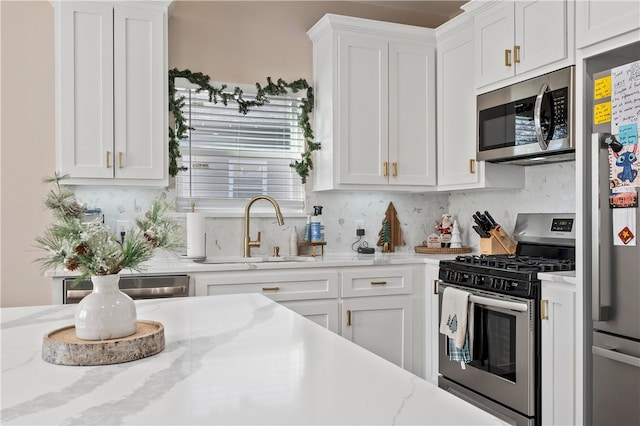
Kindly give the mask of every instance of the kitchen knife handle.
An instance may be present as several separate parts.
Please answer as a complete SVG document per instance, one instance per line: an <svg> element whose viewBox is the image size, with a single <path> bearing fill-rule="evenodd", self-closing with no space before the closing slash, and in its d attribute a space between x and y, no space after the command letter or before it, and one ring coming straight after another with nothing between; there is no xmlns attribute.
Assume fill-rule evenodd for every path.
<svg viewBox="0 0 640 426"><path fill-rule="evenodd" d="M383 162L383 176L386 177L388 176L388 162L384 161L386 162Z"/></svg>
<svg viewBox="0 0 640 426"><path fill-rule="evenodd" d="M541 300L540 311L541 320L548 320L548 311L547 313L548 307L548 300L544 299L545 300Z"/></svg>
<svg viewBox="0 0 640 426"><path fill-rule="evenodd" d="M469 159L469 173L471 174L475 174L475 159Z"/></svg>

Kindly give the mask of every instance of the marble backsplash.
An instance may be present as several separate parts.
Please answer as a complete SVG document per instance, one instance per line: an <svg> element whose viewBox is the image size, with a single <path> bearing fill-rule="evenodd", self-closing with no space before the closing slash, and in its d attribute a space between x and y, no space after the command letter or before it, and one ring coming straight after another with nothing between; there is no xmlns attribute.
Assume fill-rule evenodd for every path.
<svg viewBox="0 0 640 426"><path fill-rule="evenodd" d="M517 212L575 212L575 162L567 162L555 164L526 167L526 187L519 190L488 190L445 193L428 193L420 194L371 191L351 192L310 192L307 197L307 211L312 211L312 205L324 205L322 218L325 226L326 242L325 252L334 253L349 253L359 244L355 231L355 220L364 220L365 235L362 239L371 247L376 247L385 212L390 202L394 203L401 225L405 245L397 248L399 252L407 251L412 252L414 246L421 245L426 236L434 230L434 223L445 213L450 213L459 223L462 235L463 245L478 248L479 238L472 229L473 221L471 215L477 210L488 210L507 231L512 232ZM105 222L111 229L116 229L116 220L131 220L142 215L155 197L160 196L170 200L176 195L172 190L129 187L112 187L80 186L75 188L76 197L90 207L100 207L105 215ZM207 235L207 256L240 256L243 252L243 211L235 215L217 216L213 213L205 218L205 228ZM281 255L289 255L289 239L292 226L296 227L298 238L302 239L306 218L302 215L285 216L285 224L281 227L270 213L255 215L251 220L251 236L255 240L258 230L262 232L262 247L252 249L252 255L271 255L274 246L279 246ZM185 214L177 214L184 229L186 223Z"/></svg>

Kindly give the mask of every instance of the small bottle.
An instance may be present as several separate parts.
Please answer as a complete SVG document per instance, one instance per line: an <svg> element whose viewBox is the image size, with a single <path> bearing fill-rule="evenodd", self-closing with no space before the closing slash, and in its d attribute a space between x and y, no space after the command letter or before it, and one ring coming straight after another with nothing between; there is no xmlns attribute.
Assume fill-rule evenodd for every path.
<svg viewBox="0 0 640 426"><path fill-rule="evenodd" d="M290 256L297 256L298 254L298 244L297 231L296 226L293 226L291 232L289 242Z"/></svg>
<svg viewBox="0 0 640 426"><path fill-rule="evenodd" d="M321 216L322 212L322 206L314 206L314 213L313 217L311 221L311 242L319 242L324 241L324 227Z"/></svg>

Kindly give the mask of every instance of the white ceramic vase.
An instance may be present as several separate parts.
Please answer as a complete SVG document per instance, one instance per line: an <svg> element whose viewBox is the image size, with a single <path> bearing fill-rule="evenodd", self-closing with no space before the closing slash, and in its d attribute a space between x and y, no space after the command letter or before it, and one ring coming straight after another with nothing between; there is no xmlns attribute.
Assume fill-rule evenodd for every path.
<svg viewBox="0 0 640 426"><path fill-rule="evenodd" d="M76 336L80 339L87 340L100 340L124 337L135 333L137 316L135 304L133 300L119 289L120 275L115 274L111 275L100 275L92 276L93 291L81 300L76 310L75 319Z"/></svg>

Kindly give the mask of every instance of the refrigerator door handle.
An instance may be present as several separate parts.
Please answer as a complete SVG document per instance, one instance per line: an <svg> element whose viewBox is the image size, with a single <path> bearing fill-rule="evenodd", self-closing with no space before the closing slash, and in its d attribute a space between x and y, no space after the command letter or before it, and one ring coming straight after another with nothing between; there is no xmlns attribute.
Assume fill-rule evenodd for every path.
<svg viewBox="0 0 640 426"><path fill-rule="evenodd" d="M621 362L630 365L634 367L640 368L640 358L618 352L614 349L606 349L596 346L592 346L592 353L595 355L610 359L614 361Z"/></svg>
<svg viewBox="0 0 640 426"><path fill-rule="evenodd" d="M603 284L600 278L601 271L600 270L602 262L595 261L591 263L592 267L591 271L592 287L592 317L593 321L607 321L609 318L609 306L603 305L602 300L603 290ZM595 222L592 227L591 241L593 242L591 246L592 255L592 259L602 259L600 251L599 237L601 229L599 198L600 190L597 176L592 177L591 204L591 217ZM594 133L592 136L591 146L594 151L591 156L591 170L598 170L600 153L606 138L611 135L601 133ZM607 149L606 144L604 149Z"/></svg>

